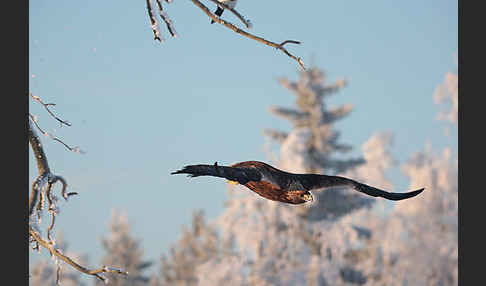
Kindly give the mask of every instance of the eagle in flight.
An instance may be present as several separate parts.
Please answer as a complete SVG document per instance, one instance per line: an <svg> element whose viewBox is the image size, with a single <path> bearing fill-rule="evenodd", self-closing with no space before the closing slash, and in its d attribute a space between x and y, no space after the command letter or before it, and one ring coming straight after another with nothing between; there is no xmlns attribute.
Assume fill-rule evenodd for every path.
<svg viewBox="0 0 486 286"><path fill-rule="evenodd" d="M314 200L310 191L316 189L342 186L346 186L358 191L374 197L381 197L391 200L400 200L414 197L422 192L424 188L404 193L399 193L387 192L347 178L338 176L332 176L317 174L296 174L283 171L262 162L256 161L246 161L227 166L219 166L216 161L213 165L189 165L180 170L170 173L173 174L188 174L189 177L208 176L213 176L227 179L230 183L243 185L259 195L270 200L293 204L300 204Z"/></svg>

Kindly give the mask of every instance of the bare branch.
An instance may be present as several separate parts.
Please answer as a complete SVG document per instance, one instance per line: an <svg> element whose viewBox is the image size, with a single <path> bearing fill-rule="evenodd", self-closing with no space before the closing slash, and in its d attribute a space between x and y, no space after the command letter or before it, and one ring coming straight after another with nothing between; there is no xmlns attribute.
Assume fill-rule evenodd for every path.
<svg viewBox="0 0 486 286"><path fill-rule="evenodd" d="M61 140L55 137L41 129L39 125L37 123L37 118L31 114L29 112L29 116L36 126L41 133L45 135L50 137L52 139L59 142L65 146L65 147L71 151L78 153L85 153L78 147L71 147L66 144ZM54 114L49 108L49 106L55 106L55 104L53 103L45 103L37 96L35 96L31 93L28 94L36 101L42 105L53 118L60 122L61 126L64 125L71 126L71 123L68 122L61 119Z"/></svg>
<svg viewBox="0 0 486 286"><path fill-rule="evenodd" d="M234 9L223 3L218 1L219 0L210 0L223 8L230 11L241 20L241 22L248 28L246 29L251 29L252 27L251 21L247 19L246 19L239 13Z"/></svg>
<svg viewBox="0 0 486 286"><path fill-rule="evenodd" d="M300 57L296 57L286 50L283 46L284 44L288 43L301 44L297 41L289 40L284 41L280 44L275 43L267 40L261 37L256 36L240 29L231 23L224 20L220 18L215 15L203 4L197 0L190 0L197 6L213 20L221 24L237 33L254 40L269 46L273 47L282 51L288 56L293 59L297 61L301 67L305 70L305 66L304 63ZM221 3L218 4L222 6Z"/></svg>
<svg viewBox="0 0 486 286"><path fill-rule="evenodd" d="M67 200L69 195L66 192L67 184L64 178L60 176L53 176L50 181L50 183L51 185L59 181L62 183L62 188L61 193L64 199Z"/></svg>
<svg viewBox="0 0 486 286"><path fill-rule="evenodd" d="M102 273L114 273L119 274L128 275L128 272L117 269L104 266L98 269L89 269L82 266L77 263L67 256L64 255L57 249L53 245L46 241L31 227L29 227L29 233L32 238L40 245L47 249L51 254L59 258L79 271L86 274L95 276L103 282L107 283L107 278L104 277L98 274Z"/></svg>
<svg viewBox="0 0 486 286"><path fill-rule="evenodd" d="M41 104L53 118L60 122L61 126L64 124L64 125L71 126L71 124L70 123L59 118L49 109L49 106L55 106L55 104L53 103L45 103L37 96L35 96L31 93L28 94L33 98L33 99Z"/></svg>
<svg viewBox="0 0 486 286"><path fill-rule="evenodd" d="M287 41L282 41L284 42L280 43L280 46L282 46L288 43L299 44L301 44L301 42L292 40L285 40Z"/></svg>
<svg viewBox="0 0 486 286"><path fill-rule="evenodd" d="M48 133L41 129L39 125L38 126L37 121L33 115L29 114L29 116L32 120L37 128L42 134L51 138L51 139L61 143L62 144L68 149L73 152L83 154L86 153L77 146L73 147L71 147L58 138L53 136L52 134Z"/></svg>
<svg viewBox="0 0 486 286"><path fill-rule="evenodd" d="M163 42L163 40L158 29L158 24L153 12L152 0L146 0L148 14L151 22L151 27L154 34L154 40L158 40L159 42Z"/></svg>
<svg viewBox="0 0 486 286"><path fill-rule="evenodd" d="M40 230L36 222L29 221L29 234L30 232L29 243L35 243L32 249L40 251L40 245L48 250L53 258L59 258L72 266L79 271L96 277L106 283L108 279L98 274L105 272L122 274L127 275L128 273L120 270L104 266L99 269L90 270L80 265L67 256L63 255L60 250L55 248L55 242L51 233L55 224L55 218L59 211L56 205L57 197L52 195L52 186L59 181L62 185L61 195L66 201L69 196L77 194L76 192L66 192L67 186L66 180L62 177L51 173L46 156L39 138L32 126L31 120L27 118L28 138L36 160L39 173L32 185L32 191L29 200L29 218L37 211L39 222L41 212L44 207L44 203L47 198L48 210L51 215L51 222L47 229L47 240L43 239L40 234ZM56 273L56 283L58 284L60 279L61 271L60 265L58 265ZM35 118L29 114L32 121L43 134L47 134L37 124ZM32 97L42 104L48 111L48 106L54 104L44 104L38 97ZM54 139L62 143L71 150L75 148L71 148L55 137ZM50 113L63 124L68 124L56 117Z"/></svg>
<svg viewBox="0 0 486 286"><path fill-rule="evenodd" d="M163 7L161 1L162 0L156 0L159 10L159 14L166 24L168 30L172 36L173 37L177 37L177 32L176 32L172 22L168 15L163 11ZM168 3L170 3L169 1Z"/></svg>

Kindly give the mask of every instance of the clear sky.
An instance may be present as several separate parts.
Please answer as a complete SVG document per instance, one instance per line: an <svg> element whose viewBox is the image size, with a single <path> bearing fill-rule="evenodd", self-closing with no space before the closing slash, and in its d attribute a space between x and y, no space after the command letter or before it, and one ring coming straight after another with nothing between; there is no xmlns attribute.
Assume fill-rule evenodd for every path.
<svg viewBox="0 0 486 286"><path fill-rule="evenodd" d="M267 160L262 129L269 127L288 131L291 125L266 111L272 105L293 107L295 97L276 82L277 77L298 80L298 64L279 51L239 35L218 24L210 25L208 17L190 1L175 0L165 8L173 21L179 36L171 39L164 24L160 24L165 43L154 42L144 1L83 1L38 0L29 2L29 57L30 91L47 102L57 103L54 110L58 116L72 123L72 127L61 127L31 99L30 112L38 116L40 125L68 144L78 146L87 153L83 155L70 152L57 142L42 138L52 171L67 178L70 190L80 194L61 206L61 213L56 220L56 230L62 230L71 250L89 255L91 265L98 265L102 252L100 237L108 235L107 225L113 208L126 212L134 236L140 239L147 258L157 260L180 235L182 225L190 223L193 210L202 208L210 220L220 214L228 194L225 181L212 178L187 179L183 176L169 176L170 172L189 164L217 162L222 165L249 160ZM236 9L254 23L251 32L274 42L290 39L302 41L303 45L288 45L289 51L302 58L307 65L313 64L325 70L331 82L341 78L349 79L349 85L327 102L331 107L352 102L354 111L335 126L342 133L341 142L351 144L357 149L350 155L359 155L361 145L376 131L391 131L394 135L393 154L401 164L415 151L423 150L427 141L435 148L450 146L457 148L457 136L444 137L444 124L436 120L438 110L433 101L433 93L448 71L457 71L456 60L458 49L458 2L449 0L413 1L239 1ZM396 170L390 174L395 187L400 190L408 188L408 181ZM30 179L38 174L30 151ZM234 15L225 11L223 17L241 26ZM216 6L209 1L203 1L213 12Z"/></svg>

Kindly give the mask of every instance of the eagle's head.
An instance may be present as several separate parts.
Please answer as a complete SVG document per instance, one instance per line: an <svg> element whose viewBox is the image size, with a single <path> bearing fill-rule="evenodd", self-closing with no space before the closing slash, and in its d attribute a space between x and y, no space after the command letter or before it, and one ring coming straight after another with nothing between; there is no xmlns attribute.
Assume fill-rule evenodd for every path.
<svg viewBox="0 0 486 286"><path fill-rule="evenodd" d="M302 204L307 202L311 202L314 200L312 194L308 191L303 190L300 190L296 191L288 191L285 197L282 201L293 204Z"/></svg>

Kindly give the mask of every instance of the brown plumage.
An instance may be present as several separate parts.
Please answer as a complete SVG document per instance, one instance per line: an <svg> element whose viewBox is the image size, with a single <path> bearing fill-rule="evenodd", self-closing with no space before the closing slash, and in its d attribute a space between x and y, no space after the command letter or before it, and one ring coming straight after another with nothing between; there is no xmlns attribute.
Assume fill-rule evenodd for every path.
<svg viewBox="0 0 486 286"><path fill-rule="evenodd" d="M271 200L293 204L301 204L313 200L312 194L308 191L324 188L339 186L347 186L352 188L357 191L376 197L382 197L391 200L400 200L410 198L415 196L422 192L425 188L405 193L397 193L387 192L358 182L344 177L315 174L296 174L283 171L262 162L256 161L246 161L227 166L219 166L216 161L213 165L192 165L186 166L182 169L171 173L172 174L187 174L191 177L204 176L212 176L225 178L230 181L243 185L261 196Z"/></svg>

